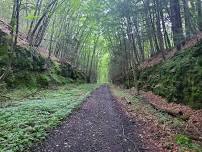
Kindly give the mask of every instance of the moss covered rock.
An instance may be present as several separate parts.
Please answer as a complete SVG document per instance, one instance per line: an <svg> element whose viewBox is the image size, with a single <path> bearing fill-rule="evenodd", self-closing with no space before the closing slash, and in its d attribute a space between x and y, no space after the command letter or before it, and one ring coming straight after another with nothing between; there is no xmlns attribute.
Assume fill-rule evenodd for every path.
<svg viewBox="0 0 202 152"><path fill-rule="evenodd" d="M46 59L42 58L38 52L37 52L32 48L25 48L17 47L16 51L15 52L15 56L12 62L12 66L16 69L20 70L24 70L39 71L43 71L46 63Z"/></svg>
<svg viewBox="0 0 202 152"><path fill-rule="evenodd" d="M73 68L71 64L67 63L63 64L60 65L61 69L61 75L65 77L68 77L74 80L79 80L77 81L81 80L79 81L85 81L86 79L86 75L81 71L75 68Z"/></svg>

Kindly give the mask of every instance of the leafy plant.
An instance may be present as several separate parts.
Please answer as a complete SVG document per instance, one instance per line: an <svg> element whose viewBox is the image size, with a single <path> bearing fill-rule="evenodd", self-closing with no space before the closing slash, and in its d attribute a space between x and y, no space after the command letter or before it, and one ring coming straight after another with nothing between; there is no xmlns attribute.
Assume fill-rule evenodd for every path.
<svg viewBox="0 0 202 152"><path fill-rule="evenodd" d="M25 19L30 20L36 20L40 17L39 16L35 16L31 14L31 15L26 16Z"/></svg>
<svg viewBox="0 0 202 152"><path fill-rule="evenodd" d="M57 126L63 119L70 115L73 110L79 106L87 95L94 89L95 89L96 85L90 84L84 84L80 85L70 84L72 85L67 85L59 88L57 91L53 90L46 90L42 91L33 97L29 100L19 101L15 101L15 106L14 104L0 109L0 151L4 152L7 151L17 152L18 151L23 151L31 146L34 142L38 142L46 136L46 131L52 128ZM17 90L18 94L21 93Z"/></svg>
<svg viewBox="0 0 202 152"><path fill-rule="evenodd" d="M179 146L180 144L181 149L184 150L189 150L190 149L194 151L195 152L201 152L202 151L202 147L199 146L199 145L192 143L192 140L188 137L184 135L178 134L176 137L176 142Z"/></svg>
<svg viewBox="0 0 202 152"><path fill-rule="evenodd" d="M177 144L185 146L191 147L192 143L191 138L190 140L187 136L183 135L178 135L177 134L176 139Z"/></svg>

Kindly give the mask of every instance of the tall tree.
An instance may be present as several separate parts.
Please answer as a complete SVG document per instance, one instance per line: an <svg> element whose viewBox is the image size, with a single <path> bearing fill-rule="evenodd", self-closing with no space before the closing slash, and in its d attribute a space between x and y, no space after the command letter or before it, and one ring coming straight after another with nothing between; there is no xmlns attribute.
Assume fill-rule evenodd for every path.
<svg viewBox="0 0 202 152"><path fill-rule="evenodd" d="M198 26L200 31L202 31L202 4L201 0L197 0L197 4L198 18Z"/></svg>
<svg viewBox="0 0 202 152"><path fill-rule="evenodd" d="M162 32L161 23L161 18L160 13L162 10L161 11L162 8L160 6L162 3L161 4L159 0L156 0L155 4L156 6L156 12L157 26L157 33L159 45L160 46L160 50L162 54L163 59L165 60L164 49L164 41Z"/></svg>
<svg viewBox="0 0 202 152"><path fill-rule="evenodd" d="M180 45L181 43L184 39L182 24L182 21L180 8L180 4L179 0L170 0L170 8L172 28L173 36L174 45L178 47L179 50L181 47Z"/></svg>

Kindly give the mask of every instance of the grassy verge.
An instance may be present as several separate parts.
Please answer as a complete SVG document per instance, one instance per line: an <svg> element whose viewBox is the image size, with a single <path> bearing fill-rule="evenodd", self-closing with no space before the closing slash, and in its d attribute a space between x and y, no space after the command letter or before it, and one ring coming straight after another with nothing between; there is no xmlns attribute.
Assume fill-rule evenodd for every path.
<svg viewBox="0 0 202 152"><path fill-rule="evenodd" d="M165 149L177 149L180 151L187 151L200 152L202 151L202 147L201 146L197 144L184 134L184 129L186 125L186 122L178 118L172 116L166 113L159 111L155 109L149 104L145 103L141 97L131 95L131 93L127 90L122 89L115 87L111 87L113 92L114 96L119 97L121 102L129 108L130 113L134 114L135 118L145 122L144 125L146 126L141 126L146 129L144 130L146 134L150 134L150 138L154 138L154 142L159 141L161 141L161 143ZM129 100L132 104L126 104ZM177 147L173 146L173 144L178 145ZM128 101L122 99L125 99L126 97ZM162 137L166 135L164 134L168 135L166 137ZM155 137L157 133L158 135L159 136Z"/></svg>
<svg viewBox="0 0 202 152"><path fill-rule="evenodd" d="M89 84L83 84L81 85L68 85L61 87L56 90L45 90L41 91L34 96L30 99L25 99L21 101L14 101L11 105L0 108L0 152L7 152L24 151L30 147L33 143L39 141L45 137L48 130L56 126L65 118L76 108L80 105L86 96L97 87L97 85ZM10 93L19 97L19 92L18 90L17 93Z"/></svg>

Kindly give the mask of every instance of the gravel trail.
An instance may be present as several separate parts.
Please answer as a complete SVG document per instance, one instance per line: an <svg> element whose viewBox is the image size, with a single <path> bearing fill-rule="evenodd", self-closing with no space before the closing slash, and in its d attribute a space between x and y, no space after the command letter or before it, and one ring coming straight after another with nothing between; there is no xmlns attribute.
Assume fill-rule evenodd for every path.
<svg viewBox="0 0 202 152"><path fill-rule="evenodd" d="M94 91L94 92L86 101L81 108L81 109L76 112L69 118L65 121L59 127L52 131L44 141L39 145L33 148L33 152L141 152L140 147L141 143L136 134L136 129L138 129L134 121L127 117L125 113L122 111L120 106L114 98L113 98L109 89L107 86L103 86L98 89Z"/></svg>

